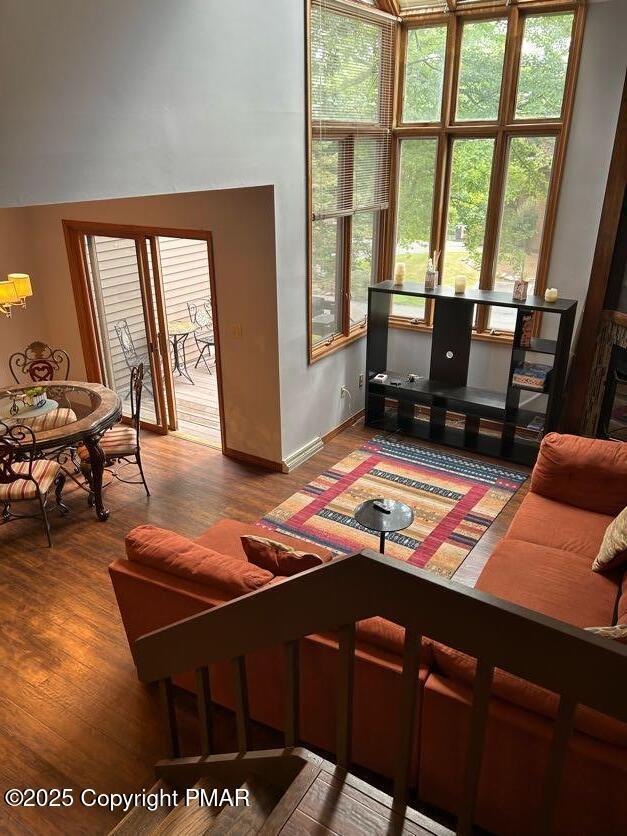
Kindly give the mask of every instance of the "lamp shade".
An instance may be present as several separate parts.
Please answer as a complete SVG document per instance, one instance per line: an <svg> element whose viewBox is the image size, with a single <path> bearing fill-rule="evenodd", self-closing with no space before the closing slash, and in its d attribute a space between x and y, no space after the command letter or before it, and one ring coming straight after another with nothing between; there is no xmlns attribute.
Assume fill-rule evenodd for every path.
<svg viewBox="0 0 627 836"><path fill-rule="evenodd" d="M16 304L20 302L20 298L17 292L15 284L12 280L7 280L5 281L0 281L0 304L4 305L11 304Z"/></svg>
<svg viewBox="0 0 627 836"><path fill-rule="evenodd" d="M30 277L28 274L20 273L12 273L7 276L7 280L14 283L18 297L22 299L29 297L33 295L32 287Z"/></svg>

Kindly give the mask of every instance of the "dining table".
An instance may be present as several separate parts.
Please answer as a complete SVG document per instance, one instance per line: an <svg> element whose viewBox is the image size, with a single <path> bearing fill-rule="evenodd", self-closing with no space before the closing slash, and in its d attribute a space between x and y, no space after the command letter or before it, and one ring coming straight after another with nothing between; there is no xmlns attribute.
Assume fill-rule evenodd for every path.
<svg viewBox="0 0 627 836"><path fill-rule="evenodd" d="M34 407L25 402L24 397L33 387L24 385L8 387L0 390L0 421L7 425L23 424L32 428L34 433L35 455L41 457L56 457L68 449L84 444L89 452L90 486L98 520L105 521L109 518L109 511L104 504L102 492L105 457L100 441L104 433L122 418L122 401L116 392L99 383L76 381L51 381L41 385L45 392L45 398L40 406Z"/></svg>

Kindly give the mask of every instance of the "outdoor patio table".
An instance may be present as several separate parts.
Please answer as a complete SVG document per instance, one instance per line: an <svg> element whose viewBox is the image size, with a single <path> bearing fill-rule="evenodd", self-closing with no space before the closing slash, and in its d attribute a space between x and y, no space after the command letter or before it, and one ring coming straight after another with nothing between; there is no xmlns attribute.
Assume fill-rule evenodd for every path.
<svg viewBox="0 0 627 836"><path fill-rule="evenodd" d="M173 365L172 372L178 372L179 375L186 378L192 385L196 385L188 370L186 362L185 345L189 335L195 332L199 327L189 319L187 320L168 321L168 330L173 350Z"/></svg>

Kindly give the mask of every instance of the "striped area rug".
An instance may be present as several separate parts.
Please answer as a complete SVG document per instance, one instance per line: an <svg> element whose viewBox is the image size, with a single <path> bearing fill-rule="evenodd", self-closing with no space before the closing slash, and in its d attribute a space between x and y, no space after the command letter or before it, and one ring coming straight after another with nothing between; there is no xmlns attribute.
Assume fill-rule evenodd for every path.
<svg viewBox="0 0 627 836"><path fill-rule="evenodd" d="M362 501L372 498L394 499L409 505L414 510L414 522L407 530L387 535L386 554L448 578L452 578L469 553L526 479L526 474L476 459L467 458L378 435L332 467L265 516L260 522L263 527L325 546L337 553L350 553L367 547L378 551L379 535L362 528L354 519L353 512Z"/></svg>

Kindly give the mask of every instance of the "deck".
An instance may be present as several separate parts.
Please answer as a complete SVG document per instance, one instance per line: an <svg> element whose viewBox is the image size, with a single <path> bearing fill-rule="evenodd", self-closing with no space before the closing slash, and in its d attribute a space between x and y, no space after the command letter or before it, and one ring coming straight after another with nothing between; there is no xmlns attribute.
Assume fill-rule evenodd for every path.
<svg viewBox="0 0 627 836"><path fill-rule="evenodd" d="M210 372L201 367L195 370L190 362L187 368L194 382L190 383L186 378L175 374L174 383L178 423L178 432L188 438L201 441L212 446L221 448L221 435L217 380L217 376L215 368Z"/></svg>

